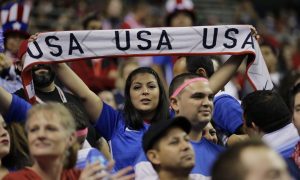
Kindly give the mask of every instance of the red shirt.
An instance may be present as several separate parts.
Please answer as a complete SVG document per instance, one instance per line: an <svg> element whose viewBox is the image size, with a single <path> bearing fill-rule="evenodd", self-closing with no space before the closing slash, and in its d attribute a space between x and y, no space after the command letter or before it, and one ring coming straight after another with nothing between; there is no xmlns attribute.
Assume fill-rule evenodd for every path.
<svg viewBox="0 0 300 180"><path fill-rule="evenodd" d="M26 168L23 169L15 172L10 173L3 178L3 180L42 180L42 176L41 178L36 172L35 173L32 169ZM61 177L61 180L74 180L79 179L79 178L81 171L82 170L74 169L63 170Z"/></svg>

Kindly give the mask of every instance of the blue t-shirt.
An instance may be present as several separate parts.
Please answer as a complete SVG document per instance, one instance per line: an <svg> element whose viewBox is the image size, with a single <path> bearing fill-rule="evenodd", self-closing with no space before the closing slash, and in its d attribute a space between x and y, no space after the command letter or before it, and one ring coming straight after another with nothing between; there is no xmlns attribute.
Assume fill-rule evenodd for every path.
<svg viewBox="0 0 300 180"><path fill-rule="evenodd" d="M225 150L225 148L209 141L205 138L202 138L199 142L195 142L191 141L191 143L193 146L195 154L195 157L196 161L195 166L192 171L193 174L201 174L205 176L211 176L211 169L216 159L218 158L219 154Z"/></svg>
<svg viewBox="0 0 300 180"><path fill-rule="evenodd" d="M210 177L211 175L211 169L216 159L218 158L219 154L225 150L225 148L216 144L213 143L204 138L202 138L199 142L195 142L191 141L191 143L193 147L195 155L195 165L190 174L198 174L202 175L206 177ZM143 150L141 150L137 159L135 168L136 170L137 176L142 177L154 177L156 176L155 172L152 167L147 164L143 163L144 162L148 161L145 154ZM138 166L143 166L142 168L136 167ZM150 174L145 174L145 173L149 173Z"/></svg>
<svg viewBox="0 0 300 180"><path fill-rule="evenodd" d="M27 114L27 111L31 108L31 104L16 95L12 94L12 101L8 111L5 115L4 118L5 122L8 123L15 121L16 122L25 122Z"/></svg>
<svg viewBox="0 0 300 180"><path fill-rule="evenodd" d="M133 166L138 154L142 148L142 137L149 127L149 125L145 123L143 128L139 130L133 130L125 126L125 120L123 116L123 113L115 110L107 104L103 103L103 107L102 112L95 125L95 127L99 134L103 136L109 143L111 148L112 156L116 163L115 164L114 170L117 171L128 166Z"/></svg>
<svg viewBox="0 0 300 180"><path fill-rule="evenodd" d="M227 94L222 94L215 97L213 102L214 104L213 120L216 126L216 129L220 131L225 134L229 135L234 134L239 127L242 126L243 122L243 111L241 107L241 104L233 97Z"/></svg>

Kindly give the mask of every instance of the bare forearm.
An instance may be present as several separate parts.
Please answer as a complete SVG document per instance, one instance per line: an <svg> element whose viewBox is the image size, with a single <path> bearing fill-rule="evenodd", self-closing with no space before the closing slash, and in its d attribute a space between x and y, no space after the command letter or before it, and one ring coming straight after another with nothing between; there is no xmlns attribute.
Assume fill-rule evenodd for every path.
<svg viewBox="0 0 300 180"><path fill-rule="evenodd" d="M103 104L100 98L88 88L84 82L64 63L59 63L61 64L55 64L54 67L56 73L58 77L64 85L67 88L74 94L79 97L82 101L92 121L95 122L98 118L101 112L103 105Z"/></svg>
<svg viewBox="0 0 300 180"><path fill-rule="evenodd" d="M212 90L215 94L216 93L222 89L230 80L236 72L246 55L232 55L214 74L209 78L209 82Z"/></svg>

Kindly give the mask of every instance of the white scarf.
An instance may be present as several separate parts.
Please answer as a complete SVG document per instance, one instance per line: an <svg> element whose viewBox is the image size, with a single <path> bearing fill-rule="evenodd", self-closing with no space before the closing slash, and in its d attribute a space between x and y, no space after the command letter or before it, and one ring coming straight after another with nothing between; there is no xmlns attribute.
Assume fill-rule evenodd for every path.
<svg viewBox="0 0 300 180"><path fill-rule="evenodd" d="M207 26L185 27L177 27L173 28L169 27L135 29L107 30L79 31L72 31L50 32L40 34L35 42L29 43L27 52L25 56L24 69L22 75L23 84L27 92L30 102L33 102L35 96L32 79L30 72L31 67L35 64L40 63L58 63L78 60L111 56L144 56L167 55L226 55L249 54L247 71L247 75L254 89L272 89L273 87L268 71L262 56L256 39L252 37L250 29L248 25L226 25L222 26Z"/></svg>
<svg viewBox="0 0 300 180"><path fill-rule="evenodd" d="M299 142L300 138L297 130L293 123L291 123L276 131L263 135L262 140L266 143L273 149L284 156L285 157L287 157L291 155L289 154L285 154L291 152L288 150L293 150L298 142Z"/></svg>

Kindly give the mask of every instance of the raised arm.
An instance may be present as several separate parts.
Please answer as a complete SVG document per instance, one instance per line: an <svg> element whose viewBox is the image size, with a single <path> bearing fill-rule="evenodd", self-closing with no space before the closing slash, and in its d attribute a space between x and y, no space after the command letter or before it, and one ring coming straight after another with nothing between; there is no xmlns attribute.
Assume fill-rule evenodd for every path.
<svg viewBox="0 0 300 180"><path fill-rule="evenodd" d="M89 89L85 83L77 76L77 74L72 71L70 67L69 67L64 63L60 63L58 64L54 64L53 66L57 76L66 88L68 88L73 94L77 96L81 99L84 106L88 113L89 117L93 123L97 123L96 122L102 112L103 104L102 100L93 92ZM31 36L28 40L28 42L32 42L36 40L39 34L40 33L36 33L36 34ZM25 48L21 48L19 49L23 49Z"/></svg>
<svg viewBox="0 0 300 180"><path fill-rule="evenodd" d="M247 55L232 55L209 79L209 82L212 90L215 94L216 93L222 89L230 80L236 72L240 65ZM259 39L260 37L258 34L257 30L252 26L248 26L251 30L252 35L255 39Z"/></svg>
<svg viewBox="0 0 300 180"><path fill-rule="evenodd" d="M26 115L28 110L31 108L31 104L30 104L23 99L17 96L18 95L13 95L11 94L1 87L0 88L0 112L3 116L6 123L15 122L24 122L26 119Z"/></svg>
<svg viewBox="0 0 300 180"><path fill-rule="evenodd" d="M213 74L209 79L210 86L213 92L216 93L222 89L230 80L236 72L243 60L247 55L232 55L218 70L214 73Z"/></svg>
<svg viewBox="0 0 300 180"><path fill-rule="evenodd" d="M64 63L61 63L53 65L55 70L56 74L66 88L68 88L70 91L81 99L89 115L91 120L95 123L99 117L102 111L103 106L103 102L102 101L95 93L91 91L83 81Z"/></svg>

